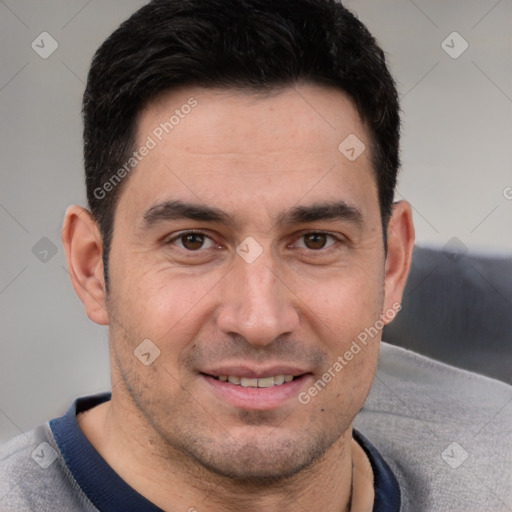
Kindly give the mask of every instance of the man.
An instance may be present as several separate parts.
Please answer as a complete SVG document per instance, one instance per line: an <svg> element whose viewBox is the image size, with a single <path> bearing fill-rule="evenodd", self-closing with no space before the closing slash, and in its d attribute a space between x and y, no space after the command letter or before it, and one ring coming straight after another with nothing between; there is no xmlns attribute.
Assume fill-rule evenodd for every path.
<svg viewBox="0 0 512 512"><path fill-rule="evenodd" d="M90 319L109 328L112 393L78 399L66 414L3 446L1 510L156 511L293 511L505 510L510 503L510 408L501 410L499 419L487 417L487 406L510 398L511 388L380 343L382 327L398 313L415 240L410 205L392 201L398 167L399 120L397 94L381 50L363 25L340 4L327 0L155 0L138 11L107 39L94 57L84 97L84 150L89 210L74 205L67 210L62 235L72 282ZM448 444L435 426L455 412L459 423L474 425L472 434L482 446L455 475L436 448ZM452 461L470 446L451 444ZM485 394L488 403L471 403Z"/></svg>

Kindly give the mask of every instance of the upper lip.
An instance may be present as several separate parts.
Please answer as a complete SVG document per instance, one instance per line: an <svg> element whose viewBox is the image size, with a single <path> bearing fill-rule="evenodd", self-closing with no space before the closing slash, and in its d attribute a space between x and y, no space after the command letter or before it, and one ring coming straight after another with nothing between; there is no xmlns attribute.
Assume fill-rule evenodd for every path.
<svg viewBox="0 0 512 512"><path fill-rule="evenodd" d="M309 372L296 366L286 365L277 365L264 367L260 367L244 365L225 365L203 370L200 372L206 374L216 377L223 375L230 376L235 376L249 378L262 378L280 375L286 375L299 376Z"/></svg>

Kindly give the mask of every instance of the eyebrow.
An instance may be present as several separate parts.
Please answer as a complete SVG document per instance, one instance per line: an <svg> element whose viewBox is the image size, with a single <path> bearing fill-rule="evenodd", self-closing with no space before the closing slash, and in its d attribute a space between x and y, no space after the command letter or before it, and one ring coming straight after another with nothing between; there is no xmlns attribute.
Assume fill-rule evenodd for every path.
<svg viewBox="0 0 512 512"><path fill-rule="evenodd" d="M343 201L334 201L336 202L318 203L307 206L297 206L293 208L288 212L279 217L278 222L284 224L296 224L319 221L326 220L337 220L348 221L357 225L363 225L363 213L357 208L350 205Z"/></svg>
<svg viewBox="0 0 512 512"><path fill-rule="evenodd" d="M232 225L233 221L232 217L222 210L214 207L195 203L191 203L178 200L174 200L156 204L148 209L143 215L143 228L149 228L162 222L187 219L205 222L215 222L228 225Z"/></svg>
<svg viewBox="0 0 512 512"><path fill-rule="evenodd" d="M176 200L172 200L156 204L149 208L143 215L143 228L148 229L160 223L186 219L202 222L212 222L232 226L236 223L236 219L224 211L216 207ZM342 201L318 203L307 206L296 206L278 216L276 224L287 225L305 223L326 220L338 220L347 221L360 226L363 222L363 216L360 210Z"/></svg>

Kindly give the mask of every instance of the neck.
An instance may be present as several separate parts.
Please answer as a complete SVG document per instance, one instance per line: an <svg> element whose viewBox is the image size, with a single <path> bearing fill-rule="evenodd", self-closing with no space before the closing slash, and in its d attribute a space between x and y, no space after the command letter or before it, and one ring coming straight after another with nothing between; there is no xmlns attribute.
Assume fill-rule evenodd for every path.
<svg viewBox="0 0 512 512"><path fill-rule="evenodd" d="M352 438L352 428L348 429L321 458L311 466L297 474L284 480L255 483L239 482L211 472L185 454L166 445L161 438L144 423L143 418L134 412L120 407L114 400L100 405L80 415L79 424L86 437L109 465L131 487L163 510L180 510L219 512L229 512L243 509L249 512L255 511L284 512L300 510L321 510L327 512L337 512L350 510L353 475L353 463L361 457L360 449Z"/></svg>

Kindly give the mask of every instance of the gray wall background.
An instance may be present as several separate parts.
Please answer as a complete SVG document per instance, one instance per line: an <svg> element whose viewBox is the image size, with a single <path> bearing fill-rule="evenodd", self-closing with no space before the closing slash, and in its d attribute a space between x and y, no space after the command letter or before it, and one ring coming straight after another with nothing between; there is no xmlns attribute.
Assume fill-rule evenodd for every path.
<svg viewBox="0 0 512 512"><path fill-rule="evenodd" d="M80 104L89 63L96 48L126 17L146 2L142 0L0 0L0 158L1 177L0 200L0 441L63 413L74 397L109 389L107 331L88 320L69 282L60 240L61 223L67 205L75 203L85 204L81 150ZM512 0L351 0L346 2L368 26L386 51L402 98L403 121L402 172L397 197L406 199L413 205L418 245L467 249L471 252L512 253ZM59 47L48 56L55 43Z"/></svg>

